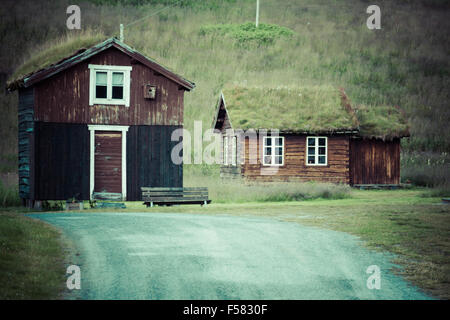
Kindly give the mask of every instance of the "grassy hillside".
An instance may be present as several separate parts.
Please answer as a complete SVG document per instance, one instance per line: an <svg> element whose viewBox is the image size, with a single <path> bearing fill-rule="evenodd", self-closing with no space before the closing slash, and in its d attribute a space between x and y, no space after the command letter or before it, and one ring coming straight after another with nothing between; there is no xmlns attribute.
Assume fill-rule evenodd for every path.
<svg viewBox="0 0 450 320"><path fill-rule="evenodd" d="M67 30L65 26L67 0L56 1L43 1L38 5L23 1L6 2L1 11L0 36L4 45L0 48L1 81L10 77L19 66L42 49L54 45L58 39L90 34L118 35L119 23L125 23L125 42L196 83L196 90L186 94L185 125L192 128L194 120L203 120L203 129L210 126L219 91L225 84L264 85L281 86L328 85L345 88L350 99L368 107L398 105L406 111L410 122L411 138L403 140L403 149L409 152L426 151L443 153L450 151L450 131L446 126L450 117L449 98L450 65L448 59L450 22L447 18L450 8L446 2L437 0L409 1L378 1L382 14L382 30L369 30L366 26L368 2L362 0L328 1L261 0L260 23L278 25L288 29L289 37L281 34L270 41L258 40L267 38L264 34L248 39L237 26L254 20L255 1L219 0L204 2L189 0L128 26L146 15L163 8L162 3L174 3L165 0L113 1L114 5L108 7L106 0L79 2L82 16L82 31ZM1 155L16 153L16 95L1 96L0 104L4 118L0 132L4 138L0 144ZM121 5L125 2L142 5ZM449 160L447 156L444 164L448 166Z"/></svg>

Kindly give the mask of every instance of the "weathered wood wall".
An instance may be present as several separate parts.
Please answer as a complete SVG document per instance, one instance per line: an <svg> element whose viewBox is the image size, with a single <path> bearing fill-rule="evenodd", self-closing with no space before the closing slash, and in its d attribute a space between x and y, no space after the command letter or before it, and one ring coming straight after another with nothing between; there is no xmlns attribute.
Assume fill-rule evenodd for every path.
<svg viewBox="0 0 450 320"><path fill-rule="evenodd" d="M90 146L89 131L86 124L75 124L53 123L35 122L35 148L34 152L35 186L34 200L66 200L76 195L78 199L89 200L89 195Z"/></svg>
<svg viewBox="0 0 450 320"><path fill-rule="evenodd" d="M261 147L259 143L254 146L249 144L248 139L246 139L245 152L245 163L242 169L242 174L247 181L312 181L342 183L349 183L349 136L328 136L328 164L325 166L310 166L306 165L306 135L282 135L285 137L284 142L285 145L284 150L285 154L284 165L277 168L279 170L267 169L264 175L261 170L264 166L262 165L259 151ZM250 164L249 152L253 152L257 154L257 164Z"/></svg>
<svg viewBox="0 0 450 320"><path fill-rule="evenodd" d="M352 139L350 145L350 175L352 184L400 184L400 139L395 139L392 141L385 141L373 139Z"/></svg>
<svg viewBox="0 0 450 320"><path fill-rule="evenodd" d="M182 128L182 126L133 126L129 128L127 135L127 200L132 201L137 201L141 200L141 187L183 187L183 175L182 164L176 166L171 159L172 148L180 142L175 141L171 141L171 135L174 129Z"/></svg>
<svg viewBox="0 0 450 320"><path fill-rule="evenodd" d="M33 190L33 168L32 164L34 129L33 115L34 113L34 92L33 88L28 88L26 89L20 89L19 92L18 119L18 161L19 165L18 169L19 181L19 196L23 199L32 199Z"/></svg>
<svg viewBox="0 0 450 320"><path fill-rule="evenodd" d="M153 71L147 67L135 61L127 55L114 48L110 48L52 77L37 84L35 88L35 112L34 116L36 121L66 123L77 123L123 125L183 125L183 104L184 90L180 90L178 84ZM90 76L88 64L97 64L131 66L130 106L99 105L89 106L89 86ZM157 86L156 100L144 99L144 91L143 87L147 82Z"/></svg>

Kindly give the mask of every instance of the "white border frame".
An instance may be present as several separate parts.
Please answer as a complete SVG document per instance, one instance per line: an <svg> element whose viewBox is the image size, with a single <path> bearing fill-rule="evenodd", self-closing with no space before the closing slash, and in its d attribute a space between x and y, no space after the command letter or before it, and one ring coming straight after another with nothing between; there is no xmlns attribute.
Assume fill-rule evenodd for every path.
<svg viewBox="0 0 450 320"><path fill-rule="evenodd" d="M305 143L306 147L306 153L305 162L307 166L327 166L328 164L328 137L324 136L307 136L306 139ZM325 155L325 162L324 164L320 164L318 163L319 151L319 144L318 139L320 138L325 138L325 146L326 150ZM315 140L315 144L314 149L315 147L315 163L313 164L308 163L309 152L308 149L309 148L308 141L309 138L314 138Z"/></svg>
<svg viewBox="0 0 450 320"><path fill-rule="evenodd" d="M122 198L125 202L127 196L126 181L127 178L126 173L127 164L126 159L126 137L129 126L107 125L87 125L90 132L90 199L93 200L92 196L94 191L95 179L95 131L120 131L122 134Z"/></svg>
<svg viewBox="0 0 450 320"><path fill-rule="evenodd" d="M89 98L89 106L98 105L124 105L129 108L130 102L130 95L131 79L130 75L132 68L131 66L100 65L89 64L88 67L90 70ZM98 99L95 97L96 75L97 71L107 72L107 99ZM124 76L123 91L123 99L112 99L112 90L109 88L112 88L112 72L123 72Z"/></svg>
<svg viewBox="0 0 450 320"><path fill-rule="evenodd" d="M262 162L263 166L284 166L285 152L285 141L284 136L263 136L263 149L261 155L262 153ZM269 164L265 163L265 157L264 152L266 147L268 147L266 144L266 139L271 137L272 141L276 138L281 138L282 140L282 162L281 164L271 163ZM274 148L279 147L280 146L275 146L274 144L270 146L272 149L271 157L272 159L270 160L275 160L273 159L279 155L274 155L275 150Z"/></svg>

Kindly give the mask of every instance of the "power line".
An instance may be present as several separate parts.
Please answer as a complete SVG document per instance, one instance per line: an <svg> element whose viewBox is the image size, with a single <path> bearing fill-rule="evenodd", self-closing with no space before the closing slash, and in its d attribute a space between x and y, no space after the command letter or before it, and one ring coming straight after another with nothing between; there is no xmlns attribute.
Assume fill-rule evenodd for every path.
<svg viewBox="0 0 450 320"><path fill-rule="evenodd" d="M141 21L157 14L172 7L173 7L183 1L184 0L178 0L172 4L161 9L148 15L141 18L130 23L124 26L127 27L133 25Z"/></svg>

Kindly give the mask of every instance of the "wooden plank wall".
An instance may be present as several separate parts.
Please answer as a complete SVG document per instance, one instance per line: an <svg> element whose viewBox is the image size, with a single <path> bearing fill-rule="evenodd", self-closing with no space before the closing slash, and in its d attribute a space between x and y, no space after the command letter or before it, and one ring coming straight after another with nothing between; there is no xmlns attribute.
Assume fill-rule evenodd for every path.
<svg viewBox="0 0 450 320"><path fill-rule="evenodd" d="M178 84L153 71L149 68L135 61L125 54L114 48L110 48L99 54L37 84L35 89L36 93L35 120L47 122L70 123L106 124L115 125L183 125L183 108L184 90L180 90ZM130 94L130 106L126 107L122 105L99 105L89 106L89 90L90 72L87 64L132 66ZM157 86L156 100L144 99L144 91L143 87L147 82Z"/></svg>
<svg viewBox="0 0 450 320"><path fill-rule="evenodd" d="M89 131L86 124L74 124L52 123L35 122L35 150L34 154L35 160L35 200L66 200L78 194L77 199L89 200L89 172L90 168L89 163L90 147Z"/></svg>
<svg viewBox="0 0 450 320"><path fill-rule="evenodd" d="M109 193L122 193L122 132L114 131L95 131L95 175L94 192Z"/></svg>
<svg viewBox="0 0 450 320"><path fill-rule="evenodd" d="M183 177L182 164L176 166L171 159L171 152L174 146L180 142L171 142L171 135L174 129L183 128L180 126L131 126L127 134L127 201L137 201L141 200L141 187L183 187Z"/></svg>
<svg viewBox="0 0 450 320"><path fill-rule="evenodd" d="M32 164L34 128L33 116L34 112L33 106L34 106L34 88L19 89L18 120L18 161L19 165L18 169L19 181L19 196L23 199L32 199L33 195L33 168Z"/></svg>
<svg viewBox="0 0 450 320"><path fill-rule="evenodd" d="M259 147L259 143L255 146L249 146L248 139L246 139L245 152L245 163L243 167L243 175L247 181L314 181L325 182L342 183L349 184L349 136L328 136L328 166L307 166L305 162L306 152L306 135L284 135L285 139L285 154L284 165L278 168L278 171L271 172L268 170L267 175L261 174L262 165L260 160ZM256 164L249 164L249 152L256 152L258 156Z"/></svg>
<svg viewBox="0 0 450 320"><path fill-rule="evenodd" d="M392 141L385 141L373 139L352 139L351 142L350 153L351 157L350 161L351 183L354 184L400 184L400 139L395 139Z"/></svg>

